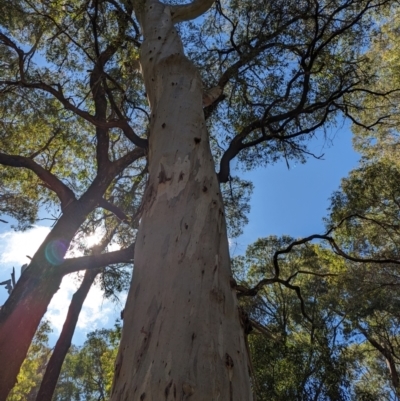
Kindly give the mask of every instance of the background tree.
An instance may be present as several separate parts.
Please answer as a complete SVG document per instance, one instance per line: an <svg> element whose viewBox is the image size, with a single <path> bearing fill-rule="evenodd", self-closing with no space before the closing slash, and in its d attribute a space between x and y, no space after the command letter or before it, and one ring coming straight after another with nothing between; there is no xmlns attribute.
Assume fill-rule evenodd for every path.
<svg viewBox="0 0 400 401"><path fill-rule="evenodd" d="M40 324L40 325L30 346L27 357L24 362L18 375L17 382L7 399L7 401L34 401L42 379L51 350L48 344L48 335L51 331L49 322L45 321Z"/></svg>
<svg viewBox="0 0 400 401"><path fill-rule="evenodd" d="M121 330L120 326L116 325L114 329L102 330L97 330L88 334L86 342L80 347L74 347L67 356L53 399L56 401L79 400L83 399L88 400L108 400L111 392L112 381L114 372L114 363L117 353Z"/></svg>
<svg viewBox="0 0 400 401"><path fill-rule="evenodd" d="M367 259L371 263L355 264L350 265L348 279L344 284L353 295L349 298L349 316L351 326L361 334L369 344L380 356L375 363L375 369L382 369L390 380L392 389L398 398L400 395L398 346L399 324L396 311L398 307L399 252L400 202L399 182L400 174L398 138L399 126L399 94L397 90L399 63L397 48L398 38L397 32L399 23L398 10L393 8L391 14L386 17L378 30L367 55L371 61L371 67L377 71L376 79L371 82L371 90L394 90L389 96L375 101L367 94L355 98L359 107L353 125L355 148L361 152L362 157L358 167L350 172L349 176L343 179L341 187L332 198L330 221L334 223L348 217L345 222L336 233L336 238L341 247L355 260ZM364 128L379 114L385 117L380 124L369 129ZM381 260L379 264L372 261Z"/></svg>
<svg viewBox="0 0 400 401"><path fill-rule="evenodd" d="M398 400L397 387L398 323L396 302L398 295L392 292L388 293L378 282L366 279L362 274L366 266L347 261L321 244L313 245L306 241L300 243L289 237L268 237L257 241L248 247L245 255L234 258L234 272L239 283L236 288L247 317L248 337L254 386L259 400ZM277 263L279 267L279 276L275 275ZM297 242L291 249L286 249Z"/></svg>
<svg viewBox="0 0 400 401"><path fill-rule="evenodd" d="M53 400L60 401L103 400L107 400L110 394L114 369L114 362L117 352L122 327L117 323L113 329L92 331L87 335L87 339L82 346L72 346L66 357L54 395ZM38 390L45 371L46 364L51 354L51 349L48 344L48 334L50 330L48 322L44 322L39 327L20 372L18 376L18 383L9 395L6 401L27 401L39 399Z"/></svg>

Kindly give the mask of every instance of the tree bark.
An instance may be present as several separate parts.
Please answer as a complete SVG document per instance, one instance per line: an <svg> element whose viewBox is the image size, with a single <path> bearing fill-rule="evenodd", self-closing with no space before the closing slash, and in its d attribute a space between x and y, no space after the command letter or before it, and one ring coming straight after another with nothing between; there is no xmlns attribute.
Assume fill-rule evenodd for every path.
<svg viewBox="0 0 400 401"><path fill-rule="evenodd" d="M198 71L185 56L177 31L173 25L170 8L156 1L150 0L136 10L145 37L141 49L141 65L151 109L151 122L149 144L149 178L135 250L135 268L124 314L124 327L116 366L111 401L144 400L148 401L171 400L215 400L246 401L252 399L247 362L248 358L239 317L235 293L230 286L231 270L223 204L209 143L202 107L202 83Z"/></svg>
<svg viewBox="0 0 400 401"><path fill-rule="evenodd" d="M38 392L36 397L36 401L51 401L53 396L65 357L71 345L72 338L75 331L76 326L82 306L93 283L99 271L97 270L87 270L83 280L79 288L73 296L70 304L65 322L59 338L52 354L49 360Z"/></svg>
<svg viewBox="0 0 400 401"><path fill-rule="evenodd" d="M68 211L61 217L33 257L31 262L17 283L14 289L0 311L0 365L8 367L0 370L0 401L6 400L8 394L14 385L20 368L25 358L35 332L54 294L58 291L63 275L49 252L52 244L60 245L58 257L63 258L75 233L93 206L90 202L83 203L77 201L70 205Z"/></svg>

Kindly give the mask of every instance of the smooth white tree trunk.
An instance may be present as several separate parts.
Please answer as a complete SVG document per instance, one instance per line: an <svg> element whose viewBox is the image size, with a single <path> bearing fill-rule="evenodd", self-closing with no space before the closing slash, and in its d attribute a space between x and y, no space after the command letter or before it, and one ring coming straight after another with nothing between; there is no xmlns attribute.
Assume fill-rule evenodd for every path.
<svg viewBox="0 0 400 401"><path fill-rule="evenodd" d="M197 69L184 55L180 40L171 20L171 9L155 1L147 1L139 16L144 33L144 42L141 49L141 66L152 111L149 144L149 178L136 245L133 279L124 314L124 325L120 348L116 363L112 400L134 400L159 401L163 400L242 401L252 400L248 370L248 358L234 292L230 286L231 270L223 204L212 157L202 107L202 83Z"/></svg>

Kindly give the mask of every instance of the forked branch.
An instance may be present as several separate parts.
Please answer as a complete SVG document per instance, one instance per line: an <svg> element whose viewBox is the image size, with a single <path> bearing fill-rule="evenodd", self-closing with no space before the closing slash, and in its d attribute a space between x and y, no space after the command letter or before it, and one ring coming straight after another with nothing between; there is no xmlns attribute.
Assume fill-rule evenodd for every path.
<svg viewBox="0 0 400 401"><path fill-rule="evenodd" d="M100 207L113 213L118 219L122 221L126 221L128 220L128 216L116 205L103 198L101 198L99 202Z"/></svg>
<svg viewBox="0 0 400 401"><path fill-rule="evenodd" d="M192 20L199 17L209 10L213 4L215 0L195 0L190 3L185 5L176 5L171 7L171 14L173 23L178 23L180 22Z"/></svg>
<svg viewBox="0 0 400 401"><path fill-rule="evenodd" d="M400 264L400 260L387 258L383 259L373 258L362 258L350 255L342 250L331 235L332 232L337 229L346 221L356 218L360 218L360 215L350 215L343 218L337 225L332 227L324 234L316 234L291 242L286 248L277 250L273 256L273 263L275 272L273 277L261 279L254 287L247 288L243 285L237 285L235 280L232 279L232 287L236 289L238 298L246 296L256 296L263 287L271 284L278 283L286 287L295 291L300 302L300 305L303 316L312 323L312 320L306 312L305 303L301 293L301 287L294 285L290 282L299 274L309 274L321 277L325 277L338 276L334 273L322 273L304 270L299 270L286 279L280 278L279 257L280 255L290 253L294 247L308 243L315 239L326 240L336 254L348 260L359 263L394 264Z"/></svg>
<svg viewBox="0 0 400 401"><path fill-rule="evenodd" d="M0 153L0 165L23 168L27 168L36 174L43 182L46 187L47 188L55 192L61 202L62 209L64 209L67 205L76 200L74 192L58 178L53 174L35 162L32 158L15 155L9 155L4 153Z"/></svg>

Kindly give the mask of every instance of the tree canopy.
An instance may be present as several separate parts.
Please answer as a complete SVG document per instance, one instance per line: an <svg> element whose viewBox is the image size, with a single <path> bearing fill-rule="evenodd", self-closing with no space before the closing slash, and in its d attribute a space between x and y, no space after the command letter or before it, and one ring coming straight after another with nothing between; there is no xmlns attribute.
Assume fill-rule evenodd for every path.
<svg viewBox="0 0 400 401"><path fill-rule="evenodd" d="M260 399L295 400L396 399L400 387L397 367L398 225L400 165L398 161L398 12L396 3L388 0L242 1L231 0L180 2L96 0L70 1L3 0L0 5L0 214L17 220L16 229L25 229L37 221L39 211L45 209L54 216L54 225L0 311L0 359L12 360L9 371L0 374L0 401L7 397L45 310L65 275L87 269L88 289L98 273L107 297L128 287L131 262L135 265L121 349L116 357L120 330L93 332L81 349L73 348L66 358L55 399L105 399L110 393L115 401L130 391L124 374L137 377L140 399L176 393L176 385L185 398L197 392L193 378L182 379L185 374L151 385L146 372L155 364L148 355L164 340L157 367L165 363L169 346L203 355L208 337L213 346L216 382L209 386L214 397L224 389L234 401L248 393L247 364L251 373L251 386ZM252 184L232 175L233 162L237 170L314 157L307 146L314 135L329 136L329 129L345 116L353 122L355 148L362 153L362 160L333 195L325 234L311 233L309 238L270 237L259 240L233 261L231 274L225 219L229 237L240 235L247 220ZM31 372L21 381L31 389L36 388L40 362L49 352L40 328L20 374ZM89 250L83 239L92 233L101 233L101 243ZM175 324L178 309L191 328ZM9 338L16 322L20 322L20 338ZM193 357L189 371L197 376L197 357ZM197 385L205 391L208 371ZM237 340L232 331L239 330L239 318L243 329ZM133 343L136 348L124 359L124 353ZM194 349L196 332L203 335ZM183 308L185 294L192 306ZM8 397L18 397L19 386ZM242 313L236 314L236 296ZM174 337L168 327L181 333ZM26 368L31 356L34 366ZM115 372L110 362L116 358ZM160 337L151 336L157 328Z"/></svg>

